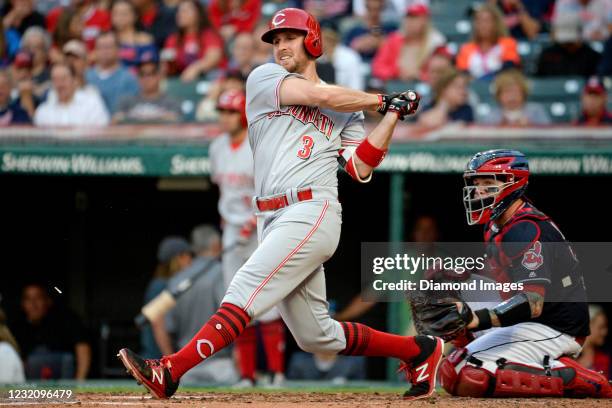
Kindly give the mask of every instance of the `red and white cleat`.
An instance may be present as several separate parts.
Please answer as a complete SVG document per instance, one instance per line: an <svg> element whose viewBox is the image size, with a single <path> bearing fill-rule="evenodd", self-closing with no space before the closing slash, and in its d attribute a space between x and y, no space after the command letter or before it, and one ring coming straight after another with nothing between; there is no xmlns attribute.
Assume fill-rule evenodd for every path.
<svg viewBox="0 0 612 408"><path fill-rule="evenodd" d="M166 399L171 397L177 390L179 383L178 381L173 381L168 363L161 360L156 360L144 359L130 350L125 348L120 350L117 356L127 369L127 372L135 378L139 385L143 385L152 393L154 397L161 399Z"/></svg>
<svg viewBox="0 0 612 408"><path fill-rule="evenodd" d="M407 379L413 386L403 394L403 400L413 400L426 398L432 395L435 390L437 374L438 368L443 357L444 340L436 337L419 335L415 337L415 341L420 347L421 353L409 362L403 361L400 367L399 371L405 371Z"/></svg>

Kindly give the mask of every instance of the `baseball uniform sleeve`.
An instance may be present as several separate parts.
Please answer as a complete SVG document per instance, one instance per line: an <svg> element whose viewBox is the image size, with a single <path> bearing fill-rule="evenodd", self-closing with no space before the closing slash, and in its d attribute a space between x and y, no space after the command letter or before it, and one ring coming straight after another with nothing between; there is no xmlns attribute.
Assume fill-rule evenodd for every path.
<svg viewBox="0 0 612 408"><path fill-rule="evenodd" d="M247 79L246 86L246 108L247 118L249 123L255 122L265 115L271 112L275 112L280 110L280 98L279 94L281 82L286 78L293 76L303 78L298 74L290 73L279 65L274 63L266 63L253 70Z"/></svg>
<svg viewBox="0 0 612 408"><path fill-rule="evenodd" d="M364 114L361 112L352 113L346 125L343 129L340 135L341 141L341 146L345 148L353 146L358 146L365 137L364 120Z"/></svg>
<svg viewBox="0 0 612 408"><path fill-rule="evenodd" d="M530 285L547 285L551 283L551 269L552 257L549 253L552 249L539 239L541 234L540 228L536 222L532 220L522 220L513 225L505 234L502 239L502 245L504 253L511 261L507 273L511 280L517 283L522 283Z"/></svg>

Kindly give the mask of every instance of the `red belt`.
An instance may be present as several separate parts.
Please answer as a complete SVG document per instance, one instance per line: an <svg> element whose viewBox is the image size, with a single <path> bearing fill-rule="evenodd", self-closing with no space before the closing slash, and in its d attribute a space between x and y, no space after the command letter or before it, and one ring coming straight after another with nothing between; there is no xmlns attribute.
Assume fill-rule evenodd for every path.
<svg viewBox="0 0 612 408"><path fill-rule="evenodd" d="M289 201L286 194L282 194L284 195L279 195L268 198L258 198L256 201L256 205L259 211L271 211L280 209L289 205ZM306 188L297 191L297 200L298 202L312 199L313 197L311 188Z"/></svg>

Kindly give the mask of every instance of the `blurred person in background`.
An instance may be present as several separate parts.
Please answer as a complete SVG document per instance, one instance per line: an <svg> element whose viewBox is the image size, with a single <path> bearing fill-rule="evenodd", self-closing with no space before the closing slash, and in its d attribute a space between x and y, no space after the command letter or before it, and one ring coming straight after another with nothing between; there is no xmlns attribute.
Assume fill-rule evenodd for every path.
<svg viewBox="0 0 612 408"><path fill-rule="evenodd" d="M607 125L612 123L612 113L607 110L607 90L602 80L597 77L591 77L585 85L582 95L582 112L576 123L577 125L586 126L592 126Z"/></svg>
<svg viewBox="0 0 612 408"><path fill-rule="evenodd" d="M145 305L160 294L166 287L169 279L176 275L178 272L190 266L192 262L192 256L190 244L183 238L178 236L169 236L162 239L158 246L157 253L157 265L153 275L153 279L149 282L145 291L143 304ZM142 329L140 337L141 349L141 355L146 356L145 358L159 358L161 353L154 336L153 330L151 326L147 326Z"/></svg>
<svg viewBox="0 0 612 408"><path fill-rule="evenodd" d="M602 349L605 344L608 333L608 320L605 312L602 307L598 305L590 304L589 307L590 329L590 335L585 340L580 355L577 360L581 365L592 370L603 373L608 378L610 378L612 360L610 354Z"/></svg>
<svg viewBox="0 0 612 408"><path fill-rule="evenodd" d="M13 102L11 98L12 82L10 74L5 70L0 70L0 127L21 124L31 124L31 119L27 112L17 103Z"/></svg>
<svg viewBox="0 0 612 408"><path fill-rule="evenodd" d="M180 102L162 91L160 85L162 80L162 76L157 56L153 54L144 54L138 66L137 70L141 91L139 95L126 97L121 99L118 105L117 111L113 116L113 123L137 123L141 124L150 123L176 123L180 121L182 116Z"/></svg>
<svg viewBox="0 0 612 408"><path fill-rule="evenodd" d="M13 78L15 87L12 95L15 102L23 108L27 112L30 117L33 117L35 110L41 102L42 96L36 92L37 89L33 80L32 73L32 55L26 51L19 51L14 58L11 68L11 74Z"/></svg>
<svg viewBox="0 0 612 408"><path fill-rule="evenodd" d="M63 8L58 16L57 26L55 30L52 32L53 44L50 54L50 59L52 63L62 62L63 58L62 50L65 44L72 40L77 40L82 41L83 23L79 14L71 8Z"/></svg>
<svg viewBox="0 0 612 408"><path fill-rule="evenodd" d="M263 41L258 41L262 36L268 29L267 24L262 24L257 26L253 34L255 40L255 52L253 58L253 62L255 66L258 66L268 62L273 62L272 51L272 45Z"/></svg>
<svg viewBox="0 0 612 408"><path fill-rule="evenodd" d="M95 0L71 0L67 7L58 7L50 11L46 18L46 25L47 29L50 33L54 34L57 29L61 29L60 24L60 18L66 9L70 9L75 13L70 23L74 25L71 30L76 31L80 27L81 36L79 39L83 40L90 51L94 49L97 37L111 28L110 13L105 9L100 7Z"/></svg>
<svg viewBox="0 0 612 408"><path fill-rule="evenodd" d="M373 59L377 51L382 46L384 39L398 28L396 23L383 21L382 14L385 7L386 0L365 0L365 14L357 19L347 31L343 38L343 43L359 53L363 60L369 62Z"/></svg>
<svg viewBox="0 0 612 408"><path fill-rule="evenodd" d="M138 19L136 9L134 5L128 0L118 0L112 3L111 12L111 20L112 30L116 33L120 46L119 57L123 65L132 68L136 68L144 53L157 52L152 35L143 31L138 30L136 26Z"/></svg>
<svg viewBox="0 0 612 408"><path fill-rule="evenodd" d="M22 36L28 28L35 26L45 28L45 17L34 9L35 0L11 0L5 2L1 9L2 20L4 29L7 30L14 28Z"/></svg>
<svg viewBox="0 0 612 408"><path fill-rule="evenodd" d="M559 21L563 21L569 16L573 16L579 19L581 29L580 36L583 41L603 41L607 39L612 29L612 3L608 0L556 0L552 18L553 25Z"/></svg>
<svg viewBox="0 0 612 408"><path fill-rule="evenodd" d="M73 70L75 74L75 79L77 83L77 87L78 91L87 93L99 99L102 106L104 103L97 87L87 83L86 74L88 68L87 57L87 49L85 44L80 40L71 40L65 44L62 50L64 60ZM54 93L52 89L47 97L50 98Z"/></svg>
<svg viewBox="0 0 612 408"><path fill-rule="evenodd" d="M253 69L258 65L254 59L256 51L256 44L263 41L256 41L256 38L250 33L244 32L236 35L230 50L230 61L228 65L228 70L238 70L246 78Z"/></svg>
<svg viewBox="0 0 612 408"><path fill-rule="evenodd" d="M12 59L19 49L20 48L21 36L15 28L11 28L5 29L2 22L2 20L0 17L0 67L4 67L9 66Z"/></svg>
<svg viewBox="0 0 612 408"><path fill-rule="evenodd" d="M188 82L196 80L201 76L219 68L223 68L224 61L223 40L212 28L201 4L195 0L182 0L179 4L176 16L176 24L179 29L166 40L162 54L162 60L165 66L165 72L171 76L180 75L181 80Z"/></svg>
<svg viewBox="0 0 612 408"><path fill-rule="evenodd" d="M437 48L445 44L445 37L431 24L429 8L425 4L415 3L407 8L402 29L389 35L376 54L372 63L372 75L383 80L399 79L405 81L417 80L421 77L427 60Z"/></svg>
<svg viewBox="0 0 612 408"><path fill-rule="evenodd" d="M578 16L568 14L555 19L552 29L552 34L554 43L542 51L538 59L536 76L582 76L587 77L595 74L600 60L600 54L595 51L590 45L583 42L580 33L580 21Z"/></svg>
<svg viewBox="0 0 612 408"><path fill-rule="evenodd" d="M0 384L13 384L24 383L25 381L24 367L19 355L19 347L16 340L7 325L7 320L4 311L0 308L0 360L3 364L0 364Z"/></svg>
<svg viewBox="0 0 612 408"><path fill-rule="evenodd" d="M223 233L222 237L223 249L222 264L225 289L229 286L237 272L249 258L258 245L257 230L257 222L251 202L254 195L253 154L247 137L246 98L244 91L230 90L221 94L216 107L220 112L219 123L223 133L212 142L209 149L211 179L219 188L220 194L218 210L222 218ZM268 370L274 375L273 384L280 387L284 380L284 359L285 331L278 309L274 307L260 316L245 328L235 343L241 380L238 387L249 387L255 384L256 377L258 336L265 352Z"/></svg>
<svg viewBox="0 0 612 408"><path fill-rule="evenodd" d="M91 351L86 330L80 319L69 309L56 305L43 285L38 283L32 283L25 286L22 291L21 306L23 314L9 324L21 350L21 354L26 363L26 375L28 379L74 378L78 380L84 380L89 372L91 361Z"/></svg>
<svg viewBox="0 0 612 408"><path fill-rule="evenodd" d="M534 125L547 125L552 122L545 108L540 103L527 102L529 94L529 88L526 77L519 71L515 69L510 69L498 74L494 82L494 86L496 99L499 106L492 109L492 111L479 118L479 122L483 124L490 125L527 126Z"/></svg>
<svg viewBox="0 0 612 408"><path fill-rule="evenodd" d="M424 107L430 104L433 98L432 92L433 86L447 71L454 68L454 60L452 55L446 46L441 46L434 51L427 61L421 79L423 88L420 94L421 96L421 102Z"/></svg>
<svg viewBox="0 0 612 408"><path fill-rule="evenodd" d="M139 18L139 23L143 30L153 35L156 48L161 51L167 38L176 31L175 10L165 7L165 5L155 0L131 0L137 11Z"/></svg>
<svg viewBox="0 0 612 408"><path fill-rule="evenodd" d="M120 98L128 96L134 96L139 94L140 90L138 81L134 74L126 68L122 66L119 57L119 45L117 35L112 32L106 32L98 37L96 41L95 52L95 66L89 69L86 73L87 82L97 87L105 103L106 108L111 115L115 112Z"/></svg>
<svg viewBox="0 0 612 408"><path fill-rule="evenodd" d="M217 102L220 95L224 92L230 90L245 91L246 76L244 76L239 70L229 70L220 78L213 83L209 89L206 95L198 104L196 111L196 120L203 122L211 122L219 120L219 113L217 109Z"/></svg>
<svg viewBox="0 0 612 408"><path fill-rule="evenodd" d="M473 15L472 28L472 40L462 45L457 55L456 62L457 69L469 72L471 76L477 79L491 79L503 68L520 65L520 57L518 53L516 40L509 36L500 10L494 5L485 3L476 7Z"/></svg>
<svg viewBox="0 0 612 408"><path fill-rule="evenodd" d="M32 79L36 87L35 93L42 96L48 89L50 85L49 53L51 46L51 39L48 33L41 27L35 26L26 30L22 37L21 44L22 49L30 53L32 57Z"/></svg>
<svg viewBox="0 0 612 408"><path fill-rule="evenodd" d="M222 300L225 290L221 265L218 258L221 254L221 238L219 233L213 226L205 224L194 228L191 234L191 245L195 257L192 264L169 279L168 286L174 286L197 273L204 273L199 278L194 280L191 287L178 298L175 307L166 314L153 321L152 326L157 343L162 354L170 354L186 345L200 328L202 319L207 319L214 314ZM215 383L232 384L239 380L231 353L231 347L211 357L207 364L198 365L180 380L192 384Z"/></svg>
<svg viewBox="0 0 612 408"><path fill-rule="evenodd" d="M351 15L351 0L302 0L302 6L299 7L312 15L321 23L333 22L338 23Z"/></svg>
<svg viewBox="0 0 612 408"><path fill-rule="evenodd" d="M469 80L467 76L463 73L454 69L448 69L433 85L433 101L430 105L426 106L417 118L417 123L422 126L431 128L443 125L450 122L457 122L472 123L474 119L473 111L468 102L468 88Z"/></svg>
<svg viewBox="0 0 612 408"><path fill-rule="evenodd" d="M335 83L342 86L354 89L364 90L365 86L365 78L362 69L362 60L360 56L356 51L342 44L335 24L327 23L322 27L323 47L324 57L330 60L334 69Z"/></svg>
<svg viewBox="0 0 612 408"><path fill-rule="evenodd" d="M542 20L550 5L551 1L509 0L488 0L488 2L498 7L502 13L506 27L513 38L520 39L527 39L531 40L535 39L541 30L542 26Z"/></svg>
<svg viewBox="0 0 612 408"><path fill-rule="evenodd" d="M605 42L604 48L599 65L597 69L597 74L601 76L612 76L612 36Z"/></svg>
<svg viewBox="0 0 612 408"><path fill-rule="evenodd" d="M78 91L79 87L75 71L71 66L65 63L58 63L53 66L51 72L52 90L56 96L48 99L36 109L33 122L37 126L104 126L109 124L110 118L108 113L99 96L94 94Z"/></svg>
<svg viewBox="0 0 612 408"><path fill-rule="evenodd" d="M256 25L260 18L261 14L262 0L210 0L208 3L208 8L207 12L213 27L223 38L227 43L239 33L244 32L253 32Z"/></svg>

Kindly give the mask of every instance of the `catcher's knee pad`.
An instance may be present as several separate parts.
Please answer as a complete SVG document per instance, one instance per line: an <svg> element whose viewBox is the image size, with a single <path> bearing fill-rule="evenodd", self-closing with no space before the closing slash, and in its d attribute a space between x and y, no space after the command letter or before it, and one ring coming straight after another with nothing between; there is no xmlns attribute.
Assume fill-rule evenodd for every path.
<svg viewBox="0 0 612 408"><path fill-rule="evenodd" d="M492 378L489 372L481 368L466 364L457 370L457 366L467 357L467 349L459 348L452 352L441 364L439 371L439 380L443 388L452 395L470 397L483 397L490 393Z"/></svg>
<svg viewBox="0 0 612 408"><path fill-rule="evenodd" d="M604 375L584 367L574 360L568 357L562 357L558 360L563 363L565 367L553 369L553 373L563 378L564 386L564 395L570 397L584 397L607 398L612 398L612 387L607 379Z"/></svg>

